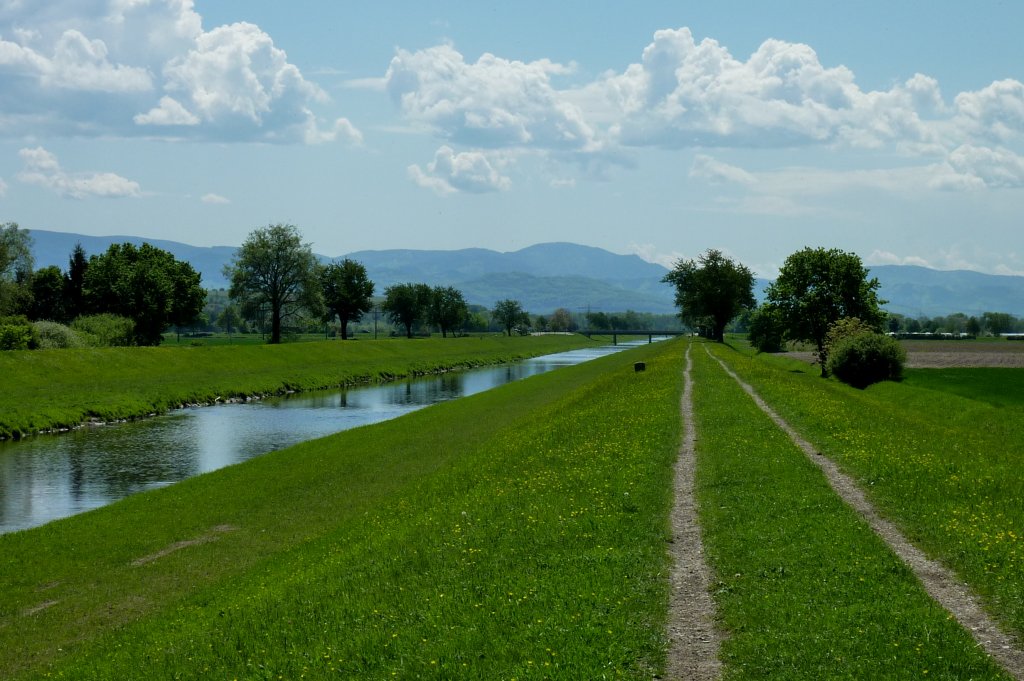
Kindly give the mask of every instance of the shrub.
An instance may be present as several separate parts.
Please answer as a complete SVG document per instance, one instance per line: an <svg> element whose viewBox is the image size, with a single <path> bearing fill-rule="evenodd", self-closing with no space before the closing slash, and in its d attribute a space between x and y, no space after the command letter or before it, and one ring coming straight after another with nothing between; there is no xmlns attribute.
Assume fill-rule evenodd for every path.
<svg viewBox="0 0 1024 681"><path fill-rule="evenodd" d="M763 305L752 314L749 327L748 338L751 344L757 351L770 353L779 352L783 349L783 330L781 314L775 306Z"/></svg>
<svg viewBox="0 0 1024 681"><path fill-rule="evenodd" d="M906 355L904 348L894 338L869 330L862 330L837 339L830 348L827 360L827 370L840 380L854 387L862 389L874 383L885 380L897 380L901 378Z"/></svg>
<svg viewBox="0 0 1024 681"><path fill-rule="evenodd" d="M108 313L95 315L80 316L72 322L71 328L86 338L87 344L95 346L130 346L135 344L134 339L135 324L131 319Z"/></svg>
<svg viewBox="0 0 1024 681"><path fill-rule="evenodd" d="M49 321L35 321L33 325L38 335L40 349L62 349L83 347L87 345L84 339L72 329L65 325Z"/></svg>
<svg viewBox="0 0 1024 681"><path fill-rule="evenodd" d="M39 339L36 330L25 316L0 317L0 350L16 350L35 349L39 344Z"/></svg>

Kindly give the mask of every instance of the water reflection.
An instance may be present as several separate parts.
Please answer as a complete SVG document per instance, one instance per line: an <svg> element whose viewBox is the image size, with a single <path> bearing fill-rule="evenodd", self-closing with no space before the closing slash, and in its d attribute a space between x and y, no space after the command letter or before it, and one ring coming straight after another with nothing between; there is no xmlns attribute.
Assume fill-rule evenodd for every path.
<svg viewBox="0 0 1024 681"><path fill-rule="evenodd" d="M337 391L301 394L244 404L188 409L137 422L85 428L58 436L41 436L17 442L0 442L0 533L26 528L95 508L142 490L163 486L303 441L359 426L391 419L435 403L481 392L500 385L614 352L629 345L565 352L510 364L409 381Z"/></svg>

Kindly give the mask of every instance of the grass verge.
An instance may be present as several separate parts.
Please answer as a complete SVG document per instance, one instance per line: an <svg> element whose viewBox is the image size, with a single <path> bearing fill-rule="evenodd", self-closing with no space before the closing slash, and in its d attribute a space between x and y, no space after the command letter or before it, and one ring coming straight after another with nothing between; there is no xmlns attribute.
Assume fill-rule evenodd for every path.
<svg viewBox="0 0 1024 681"><path fill-rule="evenodd" d="M722 624L728 633L721 652L727 678L772 679L904 679L908 678L989 679L1007 678L977 647L968 634L923 591L913 574L830 488L822 473L701 348L694 348L698 499L707 555L717 577L715 596ZM718 345L712 351L724 355L737 373L750 373L753 361Z"/></svg>
<svg viewBox="0 0 1024 681"><path fill-rule="evenodd" d="M0 678L125 678L649 678L663 667L667 521L673 465L680 437L681 344L665 342L621 353L415 412L395 421L339 433L32 530L0 536ZM633 372L634 361L646 361L647 372Z"/></svg>
<svg viewBox="0 0 1024 681"><path fill-rule="evenodd" d="M0 353L0 376L4 376L4 390L0 392L0 437L17 437L45 430L74 426L92 418L111 421L162 412L185 403L205 403L239 396L273 394L290 390L309 390L404 377L507 361L597 344L581 336L502 337L338 342L325 341L278 345L130 348L18 351Z"/></svg>

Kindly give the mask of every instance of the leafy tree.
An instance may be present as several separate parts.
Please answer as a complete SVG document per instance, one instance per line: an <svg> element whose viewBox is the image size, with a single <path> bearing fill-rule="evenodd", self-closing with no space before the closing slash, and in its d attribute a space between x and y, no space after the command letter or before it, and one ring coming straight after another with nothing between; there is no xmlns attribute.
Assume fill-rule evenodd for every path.
<svg viewBox="0 0 1024 681"><path fill-rule="evenodd" d="M880 330L886 314L878 308L883 302L876 297L879 283L876 278L868 279L868 273L859 256L836 249L806 248L789 256L780 270L779 278L767 289L767 300L778 310L786 339L807 341L815 345L822 376L827 376L827 359L826 336L832 324L845 317L856 317L873 329Z"/></svg>
<svg viewBox="0 0 1024 681"><path fill-rule="evenodd" d="M233 331L240 328L243 322L242 318L236 306L228 304L217 318L217 325L221 327L230 336Z"/></svg>
<svg viewBox="0 0 1024 681"><path fill-rule="evenodd" d="M83 294L86 307L94 313L111 313L134 320L135 341L140 345L159 345L163 333L170 325L184 326L191 323L203 309L206 293L200 284L201 276L187 262L179 261L170 253L144 242L139 248L130 243L111 245L104 254L91 256L83 282Z"/></svg>
<svg viewBox="0 0 1024 681"><path fill-rule="evenodd" d="M92 315L80 315L71 323L71 327L88 345L98 347L119 347L130 346L135 343L135 324L132 319L111 313L103 313Z"/></svg>
<svg viewBox="0 0 1024 681"><path fill-rule="evenodd" d="M456 330L466 322L469 314L468 307L461 291L451 287L436 286L432 289L431 294L428 315L428 322L438 326L443 338L447 336L447 332Z"/></svg>
<svg viewBox="0 0 1024 681"><path fill-rule="evenodd" d="M316 313L322 309L316 259L309 243L303 243L297 227L289 224L276 224L254 230L238 250L230 264L225 267L224 272L231 282L229 295L232 299L239 300L250 310L262 310L266 307L270 317L271 331L270 344L281 343L283 321L299 314L304 309Z"/></svg>
<svg viewBox="0 0 1024 681"><path fill-rule="evenodd" d="M984 312L982 316L981 322L990 335L997 335L1012 331L1014 324L1014 319L1011 314L999 312Z"/></svg>
<svg viewBox="0 0 1024 681"><path fill-rule="evenodd" d="M777 307L769 304L763 304L754 311L750 319L749 325L748 338L752 346L760 352L774 353L782 351L784 339L784 331L781 316Z"/></svg>
<svg viewBox="0 0 1024 681"><path fill-rule="evenodd" d="M84 248L78 242L69 258L69 264L65 279L65 291L64 298L67 317L71 319L85 312L83 298L84 277L88 266L88 260Z"/></svg>
<svg viewBox="0 0 1024 681"><path fill-rule="evenodd" d="M27 230L21 230L17 223L10 222L0 225L0 316L13 314L26 310L31 303L31 292L29 285L34 263L31 252L32 240Z"/></svg>
<svg viewBox="0 0 1024 681"><path fill-rule="evenodd" d="M552 312L548 322L549 329L554 332L562 332L573 331L576 329L576 325L569 310L565 308L558 308Z"/></svg>
<svg viewBox="0 0 1024 681"><path fill-rule="evenodd" d="M326 311L325 320L330 322L337 316L340 324L342 339L347 339L347 327L350 322L357 321L364 314L372 309L372 299L374 284L367 276L366 268L359 262L345 258L339 263L332 263L320 269L319 275Z"/></svg>
<svg viewBox="0 0 1024 681"><path fill-rule="evenodd" d="M496 302L492 316L506 332L510 337L513 330L520 322L524 311L519 301L510 299L504 299Z"/></svg>
<svg viewBox="0 0 1024 681"><path fill-rule="evenodd" d="M745 265L738 264L715 249L710 249L695 260L679 260L662 281L674 285L676 289L675 302L680 311L681 320L693 327L706 330L705 334L717 341L723 341L725 326L742 311L756 305L753 293L754 278L752 273Z"/></svg>
<svg viewBox="0 0 1024 681"><path fill-rule="evenodd" d="M590 328L594 330L606 330L611 328L611 324L608 315L604 312L588 312L586 316L587 322Z"/></svg>
<svg viewBox="0 0 1024 681"><path fill-rule="evenodd" d="M405 327L407 337L412 339L412 330L414 326L424 320L427 316L431 297L431 288L425 284L406 283L393 285L385 289L385 299L381 306L382 309L392 323Z"/></svg>
<svg viewBox="0 0 1024 681"><path fill-rule="evenodd" d="M979 321L975 316L971 316L968 320L965 326L966 332L971 335L977 337L981 332L981 325Z"/></svg>
<svg viewBox="0 0 1024 681"><path fill-rule="evenodd" d="M34 320L44 320L62 322L67 320L64 276L59 267L52 265L33 272L31 279L31 301L29 317Z"/></svg>

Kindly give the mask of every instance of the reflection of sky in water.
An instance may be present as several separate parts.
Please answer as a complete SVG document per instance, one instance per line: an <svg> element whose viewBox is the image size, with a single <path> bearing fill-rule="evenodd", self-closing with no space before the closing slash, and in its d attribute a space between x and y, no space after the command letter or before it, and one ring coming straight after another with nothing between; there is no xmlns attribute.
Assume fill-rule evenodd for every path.
<svg viewBox="0 0 1024 681"><path fill-rule="evenodd" d="M560 367L575 364L627 347L622 345L560 353L511 364L383 385L359 387L344 391L301 394L244 404L177 411L164 416L123 424L85 428L61 435L41 436L18 442L0 442L0 533L26 528L95 508L136 492L165 485L304 441L359 426L391 419L434 403L472 394Z"/></svg>

